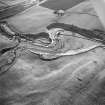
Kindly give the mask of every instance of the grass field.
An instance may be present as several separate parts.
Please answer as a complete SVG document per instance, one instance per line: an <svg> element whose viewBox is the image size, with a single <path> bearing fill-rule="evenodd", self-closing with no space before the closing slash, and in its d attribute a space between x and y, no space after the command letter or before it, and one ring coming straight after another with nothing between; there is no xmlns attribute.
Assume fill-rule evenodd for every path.
<svg viewBox="0 0 105 105"><path fill-rule="evenodd" d="M42 6L52 9L56 10L59 9L64 9L65 10L74 6L83 1L85 0L48 0L48 1L42 4Z"/></svg>

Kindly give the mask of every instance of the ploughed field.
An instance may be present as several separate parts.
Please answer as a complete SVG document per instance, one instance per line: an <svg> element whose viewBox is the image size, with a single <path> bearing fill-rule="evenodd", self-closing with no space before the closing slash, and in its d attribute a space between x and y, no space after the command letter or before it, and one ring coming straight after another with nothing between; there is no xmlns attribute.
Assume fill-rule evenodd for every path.
<svg viewBox="0 0 105 105"><path fill-rule="evenodd" d="M41 6L47 7L47 8L55 10L60 9L66 10L67 9L71 8L81 2L85 0L48 0L48 1L42 4Z"/></svg>

